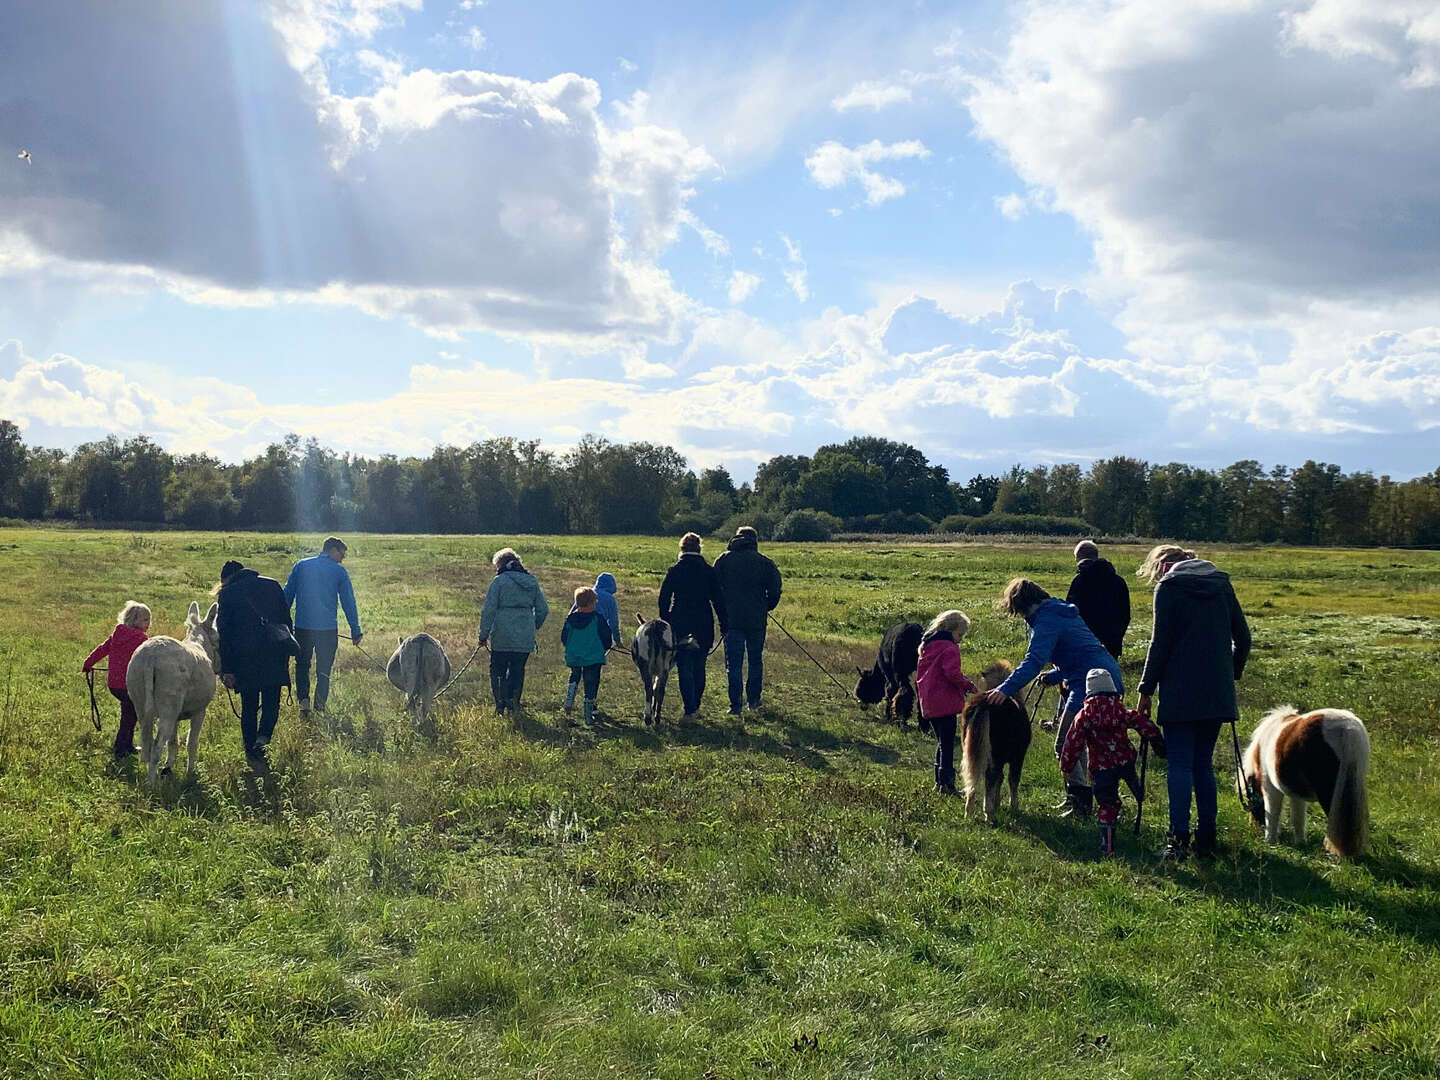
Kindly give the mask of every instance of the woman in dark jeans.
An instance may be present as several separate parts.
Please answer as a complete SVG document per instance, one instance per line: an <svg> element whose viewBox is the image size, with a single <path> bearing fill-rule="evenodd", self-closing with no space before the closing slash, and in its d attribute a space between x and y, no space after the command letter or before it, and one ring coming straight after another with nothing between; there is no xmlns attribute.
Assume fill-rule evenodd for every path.
<svg viewBox="0 0 1440 1080"><path fill-rule="evenodd" d="M679 559L667 572L659 592L659 615L670 624L676 645L675 666L685 713L682 721L691 722L697 719L706 684L706 664L715 640L715 623L717 619L722 639L728 629L724 598L715 571L702 555L702 539L697 533L689 532L681 538ZM695 645L678 645L687 635L694 638Z"/></svg>
<svg viewBox="0 0 1440 1080"><path fill-rule="evenodd" d="M289 664L292 653L267 624L283 626L292 630L289 605L278 582L232 560L223 565L217 598L219 606L217 619L222 681L227 688L238 692L241 703L241 731L246 757L254 758L262 756L273 734L278 717L281 688L290 685Z"/></svg>
<svg viewBox="0 0 1440 1080"><path fill-rule="evenodd" d="M1158 721L1167 745L1167 786L1169 798L1169 837L1162 857L1179 861L1190 853L1190 805L1193 792L1196 814L1194 853L1200 859L1215 857L1218 790L1213 763L1214 749L1223 723L1239 718L1235 683L1240 679L1251 648L1251 634L1227 575L1193 553L1174 545L1160 545L1151 550L1137 575L1155 583L1152 636L1139 686L1139 710L1149 716L1152 694L1159 692Z"/></svg>

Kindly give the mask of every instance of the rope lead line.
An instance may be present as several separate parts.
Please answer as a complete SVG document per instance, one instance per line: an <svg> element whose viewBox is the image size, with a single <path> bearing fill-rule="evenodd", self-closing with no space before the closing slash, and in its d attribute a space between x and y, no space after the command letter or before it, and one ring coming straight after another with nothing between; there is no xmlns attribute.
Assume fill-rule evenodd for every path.
<svg viewBox="0 0 1440 1080"><path fill-rule="evenodd" d="M786 636L808 658L849 698L854 698L852 692L842 684L787 630L772 613L767 613L768 617Z"/></svg>
<svg viewBox="0 0 1440 1080"><path fill-rule="evenodd" d="M479 643L464 664L460 670L441 690L436 693L434 700L438 701L460 678L471 665L482 649L486 647L485 643Z"/></svg>
<svg viewBox="0 0 1440 1080"><path fill-rule="evenodd" d="M98 732L103 729L101 716L95 692L95 669L93 668L85 673L89 692L91 719L94 729Z"/></svg>

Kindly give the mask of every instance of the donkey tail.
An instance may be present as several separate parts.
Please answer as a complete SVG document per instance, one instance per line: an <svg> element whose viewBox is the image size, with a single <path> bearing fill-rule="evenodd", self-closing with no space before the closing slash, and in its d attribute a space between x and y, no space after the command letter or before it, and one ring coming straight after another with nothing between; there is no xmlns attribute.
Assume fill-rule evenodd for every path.
<svg viewBox="0 0 1440 1080"><path fill-rule="evenodd" d="M1331 804L1327 809L1326 847L1337 856L1348 858L1362 854L1368 845L1368 796L1366 783L1369 753L1369 739L1362 722L1352 715L1342 714L1343 723L1337 724L1326 738L1339 757L1339 770Z"/></svg>
<svg viewBox="0 0 1440 1080"><path fill-rule="evenodd" d="M966 713L964 719L964 736L962 770L964 786L967 795L984 791L986 772L991 755L990 736L990 707L981 703Z"/></svg>
<svg viewBox="0 0 1440 1080"><path fill-rule="evenodd" d="M127 693L135 710L138 719L142 724L153 719L155 711L157 666L148 654L141 657L141 665L133 665L127 673Z"/></svg>

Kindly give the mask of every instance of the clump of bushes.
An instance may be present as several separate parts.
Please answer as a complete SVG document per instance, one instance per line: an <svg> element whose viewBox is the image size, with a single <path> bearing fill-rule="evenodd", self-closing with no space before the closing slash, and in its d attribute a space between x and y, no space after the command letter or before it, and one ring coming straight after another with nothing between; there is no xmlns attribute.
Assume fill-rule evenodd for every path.
<svg viewBox="0 0 1440 1080"><path fill-rule="evenodd" d="M934 521L922 514L893 510L883 514L875 514L849 519L845 523L846 529L853 532L891 534L921 534L931 532L935 527Z"/></svg>
<svg viewBox="0 0 1440 1080"><path fill-rule="evenodd" d="M774 539L781 541L829 541L842 526L840 519L828 513L816 510L803 509L790 512L779 522L775 530Z"/></svg>
<svg viewBox="0 0 1440 1080"><path fill-rule="evenodd" d="M1094 536L1097 530L1082 519L1044 515L993 513L976 517L957 514L948 516L936 524L934 532L943 533L956 533L968 535L1025 534L1072 536Z"/></svg>

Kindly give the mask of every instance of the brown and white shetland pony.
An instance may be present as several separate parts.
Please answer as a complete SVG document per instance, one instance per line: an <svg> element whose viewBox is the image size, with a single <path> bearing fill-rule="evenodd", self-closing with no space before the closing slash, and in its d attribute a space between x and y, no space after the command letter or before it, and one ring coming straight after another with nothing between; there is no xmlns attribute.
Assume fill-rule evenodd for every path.
<svg viewBox="0 0 1440 1080"><path fill-rule="evenodd" d="M1017 702L1009 698L1003 705L990 705L978 694L968 702L963 714L963 740L962 773L965 791L965 814L969 815L975 794L984 787L984 818L993 825L999 800L1001 783L1008 766L1011 812L1019 812L1018 788L1025 758L1031 739L1031 729L1027 711ZM1011 672L1010 664L998 660L984 669L979 680L981 692L998 687Z"/></svg>
<svg viewBox="0 0 1440 1080"><path fill-rule="evenodd" d="M1278 840L1284 798L1291 799L1291 824L1297 843L1304 840L1307 802L1317 800L1326 811L1326 848L1343 859L1359 855L1366 849L1368 836L1368 801L1366 783L1369 755L1368 732L1355 714L1339 709L1323 709L1300 714L1291 706L1281 706L1266 714L1259 723L1242 758L1249 807L1254 820L1265 827L1268 842Z"/></svg>

